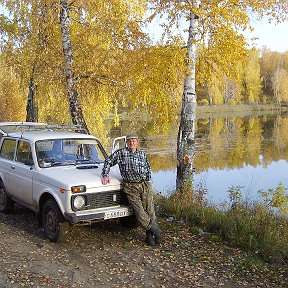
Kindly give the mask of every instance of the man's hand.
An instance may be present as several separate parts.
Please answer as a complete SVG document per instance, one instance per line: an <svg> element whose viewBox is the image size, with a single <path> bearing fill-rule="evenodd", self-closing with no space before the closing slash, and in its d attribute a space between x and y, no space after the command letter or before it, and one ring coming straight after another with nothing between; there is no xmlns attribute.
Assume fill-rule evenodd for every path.
<svg viewBox="0 0 288 288"><path fill-rule="evenodd" d="M105 176L104 178L103 176L101 181L103 185L108 185L106 184L110 183L110 179L109 176Z"/></svg>

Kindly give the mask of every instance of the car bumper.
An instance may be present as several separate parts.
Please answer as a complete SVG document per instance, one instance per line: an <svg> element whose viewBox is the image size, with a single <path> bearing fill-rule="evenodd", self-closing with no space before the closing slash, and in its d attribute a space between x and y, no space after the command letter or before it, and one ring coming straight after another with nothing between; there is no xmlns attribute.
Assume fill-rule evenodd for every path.
<svg viewBox="0 0 288 288"><path fill-rule="evenodd" d="M84 222L89 223L111 219L116 218L126 217L133 214L133 209L130 207L118 207L114 208L111 208L99 211L81 211L70 213L64 213L64 216L67 221L73 224L78 223Z"/></svg>

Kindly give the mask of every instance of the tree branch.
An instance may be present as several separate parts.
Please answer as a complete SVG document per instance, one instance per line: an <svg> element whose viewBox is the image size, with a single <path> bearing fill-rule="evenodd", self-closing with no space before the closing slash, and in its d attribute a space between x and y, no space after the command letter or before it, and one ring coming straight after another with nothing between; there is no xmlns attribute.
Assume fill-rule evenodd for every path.
<svg viewBox="0 0 288 288"><path fill-rule="evenodd" d="M109 77L102 75L88 75L80 74L79 77L76 77L76 80L81 79L100 79L105 80L112 83L114 85L123 85L117 81L114 80L109 78ZM98 82L102 84L104 83Z"/></svg>

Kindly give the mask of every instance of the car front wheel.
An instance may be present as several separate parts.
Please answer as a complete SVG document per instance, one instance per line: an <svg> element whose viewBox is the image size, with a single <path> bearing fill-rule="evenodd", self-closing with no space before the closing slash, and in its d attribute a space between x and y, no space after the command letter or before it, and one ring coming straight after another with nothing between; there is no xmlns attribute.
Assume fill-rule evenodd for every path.
<svg viewBox="0 0 288 288"><path fill-rule="evenodd" d="M54 199L50 199L45 202L45 203L43 207L42 214L42 219L44 228L44 232L47 238L48 238L50 242L58 242L62 240L63 240L65 232L67 231L67 224L69 223L64 223L64 219L62 214L57 203Z"/></svg>
<svg viewBox="0 0 288 288"><path fill-rule="evenodd" d="M14 201L11 200L8 196L4 186L3 183L0 182L0 212L4 213L8 213L12 211L14 207Z"/></svg>

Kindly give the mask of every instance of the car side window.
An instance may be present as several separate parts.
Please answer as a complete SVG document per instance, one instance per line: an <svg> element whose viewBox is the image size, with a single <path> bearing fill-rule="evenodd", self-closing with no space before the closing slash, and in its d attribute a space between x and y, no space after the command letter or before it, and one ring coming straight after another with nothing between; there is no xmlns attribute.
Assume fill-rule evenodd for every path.
<svg viewBox="0 0 288 288"><path fill-rule="evenodd" d="M28 142L20 140L21 141L18 141L16 156L16 161L23 163L27 165L33 165L33 161L32 156L30 145Z"/></svg>
<svg viewBox="0 0 288 288"><path fill-rule="evenodd" d="M16 140L10 139L4 139L1 147L0 156L1 157L5 159L12 160L14 159L14 156L16 144Z"/></svg>

